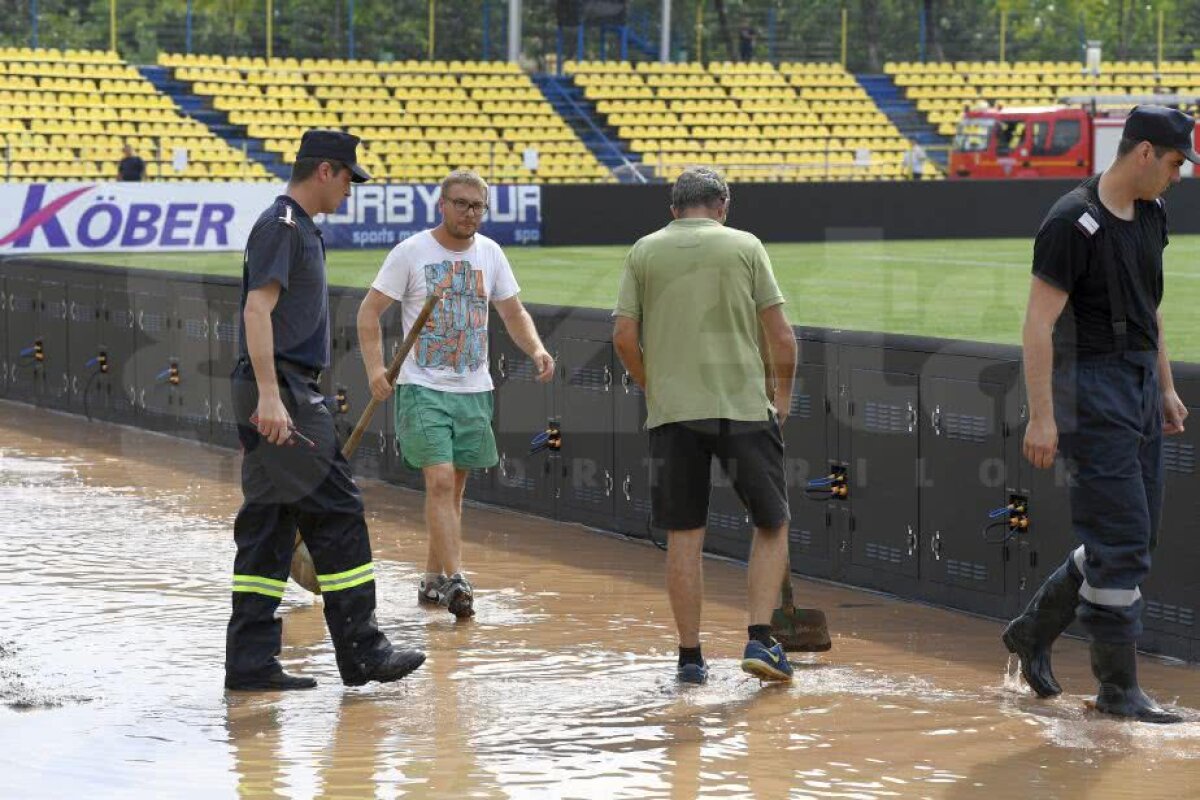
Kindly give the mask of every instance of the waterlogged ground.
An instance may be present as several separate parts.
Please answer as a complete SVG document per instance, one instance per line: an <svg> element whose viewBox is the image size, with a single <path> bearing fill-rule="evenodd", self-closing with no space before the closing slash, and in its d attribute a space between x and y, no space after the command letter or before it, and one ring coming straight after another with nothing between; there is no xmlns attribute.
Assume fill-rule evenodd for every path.
<svg viewBox="0 0 1200 800"><path fill-rule="evenodd" d="M719 561L708 562L704 645L714 668L709 685L683 690L673 682L674 635L662 583L663 555L647 545L516 515L480 509L466 511L468 566L478 590L477 619L465 624L415 605L415 586L423 556L418 495L381 484L366 484L381 601L379 619L394 639L426 648L428 664L402 683L345 690L338 682L318 600L291 588L283 603L285 664L320 681L315 691L286 695L228 694L220 687L232 546L229 523L238 503L237 454L0 402L0 797L659 798L1185 798L1200 784L1200 704L1200 670L1143 658L1142 681L1160 700L1184 707L1189 722L1164 729L1101 719L1083 705L1093 687L1082 642L1062 641L1055 652L1067 696L1040 702L1008 674L997 623L836 587L798 582L799 602L826 609L835 638L831 653L800 658L792 686L763 687L736 668L744 636L744 568Z"/></svg>

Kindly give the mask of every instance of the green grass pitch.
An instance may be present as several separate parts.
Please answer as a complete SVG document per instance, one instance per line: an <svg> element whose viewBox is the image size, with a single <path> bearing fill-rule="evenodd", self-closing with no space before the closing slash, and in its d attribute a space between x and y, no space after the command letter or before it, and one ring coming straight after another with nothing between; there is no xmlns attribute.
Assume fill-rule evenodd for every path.
<svg viewBox="0 0 1200 800"><path fill-rule="evenodd" d="M1018 344L1028 289L1032 239L994 239L768 244L776 275L788 302L787 311L791 323L806 326L899 333ZM513 247L506 248L527 303L612 308L626 247ZM1163 310L1169 352L1173 359L1200 362L1200 236L1174 236L1164 258L1166 291ZM135 267L241 276L241 253L182 254L85 256L80 260ZM330 283L362 287L369 286L387 251L329 251Z"/></svg>

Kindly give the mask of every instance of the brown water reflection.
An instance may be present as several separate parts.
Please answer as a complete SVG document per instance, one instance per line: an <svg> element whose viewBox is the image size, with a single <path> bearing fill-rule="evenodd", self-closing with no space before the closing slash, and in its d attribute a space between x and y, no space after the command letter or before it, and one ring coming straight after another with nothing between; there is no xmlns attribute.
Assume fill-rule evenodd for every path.
<svg viewBox="0 0 1200 800"><path fill-rule="evenodd" d="M1193 796L1200 781L1200 713L1170 729L1117 723L1087 713L1082 703L1092 686L1081 642L1059 645L1060 676L1073 694L1052 702L1037 701L1007 674L997 623L850 590L801 582L803 602L826 608L836 635L832 653L802 658L792 687L763 687L739 672L744 569L718 561L709 562L704 643L715 668L708 686L683 690L673 683L674 638L662 581L662 554L644 545L499 511L467 511L468 563L479 592L477 621L461 624L444 612L417 608L414 588L423 558L418 495L375 483L365 487L377 557L381 622L395 639L418 644L431 653L426 666L400 684L348 690L340 687L318 604L298 589L285 597L285 664L322 682L314 692L289 695L227 695L220 687L232 546L229 523L238 501L236 454L0 402L0 605L0 797L379 797L1132 798ZM1200 671L1144 658L1143 681L1162 701L1200 707Z"/></svg>

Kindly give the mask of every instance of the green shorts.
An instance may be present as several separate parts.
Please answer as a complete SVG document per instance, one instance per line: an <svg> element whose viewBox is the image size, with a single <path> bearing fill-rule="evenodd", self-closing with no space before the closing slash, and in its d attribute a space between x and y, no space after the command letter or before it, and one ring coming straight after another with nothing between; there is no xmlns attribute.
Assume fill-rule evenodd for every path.
<svg viewBox="0 0 1200 800"><path fill-rule="evenodd" d="M492 467L498 463L498 454L492 426L493 402L492 392L456 393L440 391L413 384L403 384L396 387L395 419L396 438L404 461L410 468L417 469L449 462L457 469L480 469Z"/></svg>

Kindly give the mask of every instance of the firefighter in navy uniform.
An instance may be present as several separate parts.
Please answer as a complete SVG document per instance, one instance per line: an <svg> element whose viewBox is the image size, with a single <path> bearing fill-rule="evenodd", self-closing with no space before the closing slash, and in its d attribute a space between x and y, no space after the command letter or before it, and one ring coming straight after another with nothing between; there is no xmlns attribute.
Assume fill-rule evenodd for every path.
<svg viewBox="0 0 1200 800"><path fill-rule="evenodd" d="M1180 717L1159 707L1137 685L1136 650L1143 607L1140 587L1149 573L1163 502L1163 436L1181 432L1187 411L1174 389L1159 307L1163 292L1162 254L1168 240L1163 192L1178 181L1184 160L1200 163L1193 146L1194 119L1176 109L1141 105L1128 114L1115 161L1108 170L1066 194L1051 208L1035 240L1031 288L1023 334L1025 378L1030 411L1023 453L1036 468L1050 467L1059 449L1066 461L1073 533L1082 543L1038 590L1025 612L1006 627L1002 638L1009 651L1019 656L1023 678L1040 697L1062 693L1051 669L1050 646L1077 616L1091 640L1091 665L1100 686L1095 706L1101 712L1148 722L1180 722Z"/></svg>
<svg viewBox="0 0 1200 800"><path fill-rule="evenodd" d="M246 246L243 276L241 357L232 375L233 396L243 454L242 479L244 502L233 525L237 549L234 567L232 613L227 632L226 688L250 690L306 689L316 686L315 679L286 675L277 658L281 645L282 622L274 616L288 578L295 534L298 529L312 555L324 599L324 610L341 678L346 685L398 680L424 663L424 652L394 648L377 626L373 563L361 496L339 447L333 421L317 383L330 358L328 297L323 240L312 216L337 210L352 184L370 179L356 161L357 137L339 132L310 130L303 136L287 189L255 223Z"/></svg>

